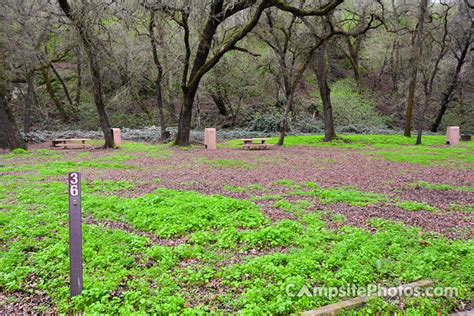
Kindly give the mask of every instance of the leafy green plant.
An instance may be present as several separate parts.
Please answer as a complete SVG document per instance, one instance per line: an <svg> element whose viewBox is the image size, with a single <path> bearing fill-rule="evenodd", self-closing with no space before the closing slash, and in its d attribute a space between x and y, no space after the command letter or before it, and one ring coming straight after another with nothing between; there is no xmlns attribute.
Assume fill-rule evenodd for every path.
<svg viewBox="0 0 474 316"><path fill-rule="evenodd" d="M242 193L247 191L246 188L233 186L227 185L223 186L224 190L236 193Z"/></svg>
<svg viewBox="0 0 474 316"><path fill-rule="evenodd" d="M312 189L304 191L302 190L296 191L292 194L299 196L311 196L316 197L324 204L345 203L349 205L356 206L365 206L370 204L374 204L386 201L386 197L381 194L362 192L352 188L335 188L325 189L317 187L310 185Z"/></svg>
<svg viewBox="0 0 474 316"><path fill-rule="evenodd" d="M271 183L274 185L286 187L291 188L295 188L299 186L294 182L295 181L284 179L280 180L274 181Z"/></svg>
<svg viewBox="0 0 474 316"><path fill-rule="evenodd" d="M415 188L424 188L432 190L447 191L457 191L474 192L474 187L456 186L452 186L444 184L434 184L422 181L419 181L414 183L411 185Z"/></svg>
<svg viewBox="0 0 474 316"><path fill-rule="evenodd" d="M11 153L15 155L23 155L28 154L28 151L24 149L20 148L15 148L17 149L13 149Z"/></svg>
<svg viewBox="0 0 474 316"><path fill-rule="evenodd" d="M274 200L274 206L292 213L291 219L271 219L256 205L249 201L163 189L139 197L125 198L113 194L125 190L133 190L138 183L125 181L83 181L84 292L70 300L68 285L68 243L67 184L57 178L69 170L81 168L89 173L99 169L129 168L126 162L136 157L137 152L111 151L106 158L70 162L60 153L61 159L49 160L53 156L50 151L38 152L34 150L27 155L9 160L15 173L0 177L0 290L7 295L20 291L25 295L36 293L46 296L59 313L110 314L203 314L208 313L291 314L337 302L341 299L321 296L287 296L287 286L296 290L302 286L342 286L350 283L360 286L377 283L393 286L426 278L432 279L437 286L457 287L459 294L455 297L405 299L405 311L414 314L430 314L439 309L443 313L449 313L456 302L472 300L474 258L472 250L473 240L450 240L440 235L425 234L418 229L384 220L370 220L372 230L340 225L335 229L329 229L324 220L329 213L313 212L310 200L292 201L299 195L326 203L343 203L360 206L381 202L398 203L383 195L359 191L353 187L323 188L311 182L302 185L287 181L281 182L294 192L277 195L264 195L253 200ZM384 143L385 136L349 137L350 142L327 145L371 150L400 148L405 140L396 136ZM399 306L375 299L361 311L369 314L399 312ZM251 194L269 189L259 185L245 187ZM452 211L468 211L471 205L452 205ZM329 219L342 225L344 217L336 214ZM30 166L30 156L35 157L36 165ZM432 144L423 146L436 146L439 140L435 137ZM39 306L37 312L45 310L47 306ZM284 199L291 196L292 203ZM410 208L415 203L408 201Z"/></svg>
<svg viewBox="0 0 474 316"><path fill-rule="evenodd" d="M474 204L461 205L457 204L451 204L449 205L449 209L450 211L463 212L474 213Z"/></svg>
<svg viewBox="0 0 474 316"><path fill-rule="evenodd" d="M303 200L298 201L294 203L291 203L285 200L278 200L272 205L275 207L290 213L300 214L304 213L304 211L311 207L311 203L309 201Z"/></svg>
<svg viewBox="0 0 474 316"><path fill-rule="evenodd" d="M375 109L375 103L371 100L369 91L360 91L360 89L352 79L345 79L335 82L331 87L331 100L334 111L334 121L337 126L360 125L365 127L369 126L374 127L384 127L385 123L384 119ZM316 100L320 113L322 113L322 104L320 98L319 93L313 93L312 95Z"/></svg>
<svg viewBox="0 0 474 316"><path fill-rule="evenodd" d="M401 201L403 202L399 202L395 203L395 205L405 210L410 211L426 211L433 212L437 210L433 207L427 204L422 202L410 201Z"/></svg>

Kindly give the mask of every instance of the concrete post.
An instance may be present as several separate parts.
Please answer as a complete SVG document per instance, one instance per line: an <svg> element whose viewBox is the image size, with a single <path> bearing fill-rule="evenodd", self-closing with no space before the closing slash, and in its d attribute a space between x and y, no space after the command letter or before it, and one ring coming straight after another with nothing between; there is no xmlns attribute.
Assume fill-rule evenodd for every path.
<svg viewBox="0 0 474 316"><path fill-rule="evenodd" d="M114 147L120 147L122 143L121 136L121 130L118 128L111 128L111 131L113 139Z"/></svg>
<svg viewBox="0 0 474 316"><path fill-rule="evenodd" d="M460 138L460 127L458 126L450 126L447 128L446 139L446 144L450 145L454 145L459 144Z"/></svg>
<svg viewBox="0 0 474 316"><path fill-rule="evenodd" d="M214 128L207 128L205 129L204 138L204 142L205 146L207 149L216 150L217 148L217 136L216 129Z"/></svg>

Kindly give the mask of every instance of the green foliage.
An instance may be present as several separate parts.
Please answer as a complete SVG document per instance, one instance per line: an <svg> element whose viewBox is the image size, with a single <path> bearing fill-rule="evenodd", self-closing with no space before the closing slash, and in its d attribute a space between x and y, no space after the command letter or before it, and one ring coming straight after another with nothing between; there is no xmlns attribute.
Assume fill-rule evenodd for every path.
<svg viewBox="0 0 474 316"><path fill-rule="evenodd" d="M299 115L291 118L290 122L291 130L303 133L321 133L324 129L323 123L322 119L318 118L314 118L310 115L306 114L302 115Z"/></svg>
<svg viewBox="0 0 474 316"><path fill-rule="evenodd" d="M380 226L374 235L357 229L345 228L339 233L328 231L321 227L322 223L312 215L303 220L308 226L299 233L301 237L291 243L298 246L285 253L276 253L249 259L245 262L228 267L216 276L223 280L224 285L234 288L244 287L246 291L239 297L236 306L243 308L242 313L277 313L285 314L314 308L336 302L339 298L330 299L320 296L310 297L302 296L290 297L286 295L287 286L291 285L294 294L303 285L310 287L314 285L338 287L347 284L354 284L360 286L381 282L385 285L396 285L424 278L434 278L438 285L458 286L464 294L469 287L470 273L464 268L460 272L450 265L454 264L458 269L463 264L473 267L474 259L469 253L469 246L459 242L454 242L419 235L417 229L410 229L385 222L379 222ZM463 253L461 263L452 257ZM460 283L458 277L465 280ZM449 309L449 304L443 306Z"/></svg>
<svg viewBox="0 0 474 316"><path fill-rule="evenodd" d="M243 233L241 239L242 242L246 242L254 247L261 248L267 248L287 246L291 245L293 242L294 244L303 230L303 227L298 223L293 221L287 220L283 220L272 226L263 228L255 232Z"/></svg>
<svg viewBox="0 0 474 316"><path fill-rule="evenodd" d="M165 238L181 236L187 233L204 229L216 229L226 227L233 227L252 228L262 224L265 220L259 210L251 203L218 196L204 197L194 192L176 192L168 190L158 190L158 191L133 200L116 200L118 198L85 200L84 204L95 217L104 219L108 218L129 222L133 228L148 232L152 232L157 236ZM155 219L150 222L150 218Z"/></svg>
<svg viewBox="0 0 474 316"><path fill-rule="evenodd" d="M455 166L458 164L464 164L474 165L474 159L472 154L473 150L473 146L463 146L462 145L455 147L435 147L413 146L401 147L395 150L383 151L378 151L374 154L381 156L387 161L423 165L444 164L448 163Z"/></svg>
<svg viewBox="0 0 474 316"><path fill-rule="evenodd" d="M308 190L299 190L293 193L294 194L300 196L308 196L317 197L321 203L325 204L344 203L354 206L365 206L378 203L383 202L387 200L385 196L381 194L361 192L350 187L344 188L331 188L325 189L317 187Z"/></svg>
<svg viewBox="0 0 474 316"><path fill-rule="evenodd" d="M383 117L375 110L375 106L371 98L369 91L362 91L352 79L344 79L336 82L331 87L331 100L333 107L333 112L334 122L336 126L347 126L351 125L369 127L383 127L386 125ZM322 112L322 102L318 93L311 94L316 98L320 114Z"/></svg>
<svg viewBox="0 0 474 316"><path fill-rule="evenodd" d="M135 142L125 142L120 148L121 152L132 153L137 153L141 154L145 153L147 157L156 158L165 158L170 157L171 153L168 145L153 145L145 143Z"/></svg>
<svg viewBox="0 0 474 316"><path fill-rule="evenodd" d="M285 211L291 213L297 214L301 214L311 207L311 203L309 201L303 200L298 201L294 203L291 203L285 200L278 200L272 205L277 208Z"/></svg>
<svg viewBox="0 0 474 316"><path fill-rule="evenodd" d="M410 211L426 211L433 212L437 210L433 207L427 204L422 202L410 201L402 201L404 202L399 202L395 203L395 205L405 210Z"/></svg>
<svg viewBox="0 0 474 316"><path fill-rule="evenodd" d="M283 180L279 180L272 182L273 185L286 187L291 188L295 188L299 187L294 181L285 179L281 179Z"/></svg>
<svg viewBox="0 0 474 316"><path fill-rule="evenodd" d="M83 186L83 191L86 193L103 193L114 192L118 191L131 190L135 188L135 184L131 182L123 180L117 181L96 181L86 182Z"/></svg>
<svg viewBox="0 0 474 316"><path fill-rule="evenodd" d="M423 139L423 145L419 146L414 146L414 139L398 135L339 135L339 138L330 142L322 142L324 136L318 135L306 135L304 136L287 136L285 139L285 147L303 146L322 147L333 147L355 149L399 149L402 147L407 147L410 149L434 147L433 148L444 145L445 141L445 136L425 136ZM231 147L238 148L241 143L237 140L233 141L229 141L228 144ZM276 143L279 138L273 137L269 143ZM453 150L457 148L449 148Z"/></svg>
<svg viewBox="0 0 474 316"><path fill-rule="evenodd" d="M474 204L461 205L455 204L450 204L449 209L451 211L459 212L463 212L474 213Z"/></svg>
<svg viewBox="0 0 474 316"><path fill-rule="evenodd" d="M470 192L474 192L474 187L456 186L452 186L444 184L434 184L422 181L419 181L414 183L411 185L415 188L424 188L432 190L447 191L459 191Z"/></svg>
<svg viewBox="0 0 474 316"><path fill-rule="evenodd" d="M246 192L246 188L233 186L227 185L226 184L223 188L224 190L236 193L242 193Z"/></svg>
<svg viewBox="0 0 474 316"><path fill-rule="evenodd" d="M17 291L46 294L59 313L114 314L184 314L234 312L245 314L288 314L319 307L340 300L336 298L298 296L294 297L286 295L287 286L291 284L296 291L301 286L341 286L350 283L360 286L376 283L391 286L427 278L434 280L436 285L456 287L460 291L456 300L472 300L474 257L473 240L452 240L382 220L371 220L374 232L347 226L330 231L321 217L326 214L311 213L311 202L302 200L291 203L283 199L286 195L265 195L259 198L276 201L273 206L296 215L294 220L285 219L273 222L254 204L249 201L162 189L137 198L120 198L112 193L135 189L136 184L126 181L83 181L83 187L84 237L84 293L70 300L68 286L68 270L67 185L57 181L57 176L79 166L88 171L128 167L125 163L141 150L139 144L122 150L112 151L107 157L77 162L62 161L52 156L50 151L33 151L9 161L15 164L16 175L5 175L0 178L0 290L8 295ZM282 179L269 185L285 186L290 195L314 197L325 203L343 203L360 206L387 201L384 195L362 192L350 187L322 188L312 181L302 185ZM420 298L403 300L409 313L429 313L438 308L444 313L450 311L454 300L447 298ZM399 138L389 138L393 143L380 144L380 138L352 138L359 149L373 149L380 145L396 149ZM374 299L363 311L367 313L397 311L397 306ZM241 188L250 193L267 190L259 184ZM332 222L344 223L344 216L333 215ZM30 168L30 155L41 162ZM154 153L155 147L143 147L144 153ZM116 222L112 230L101 224Z"/></svg>
<svg viewBox="0 0 474 316"><path fill-rule="evenodd" d="M257 184L253 184L246 187L239 187L227 185L223 186L224 190L237 193L249 193L254 192L263 191L267 190L261 185Z"/></svg>
<svg viewBox="0 0 474 316"><path fill-rule="evenodd" d="M471 118L474 117L474 105L472 101L470 102L451 102L449 109L444 116L442 123L440 127L440 131L445 131L448 126L460 126L462 133L467 133L474 134L474 120Z"/></svg>
<svg viewBox="0 0 474 316"><path fill-rule="evenodd" d="M256 113L246 127L251 131L255 131L267 133L278 132L279 130L281 119L281 114L277 113L271 113L273 114L268 113L262 114L264 113Z"/></svg>
<svg viewBox="0 0 474 316"><path fill-rule="evenodd" d="M24 149L21 148L17 148L12 150L12 154L17 155L21 155L28 154L28 151Z"/></svg>
<svg viewBox="0 0 474 316"><path fill-rule="evenodd" d="M322 142L324 136L286 136L284 147L302 146L323 147L331 147L347 149L356 149L360 150L362 154L383 157L386 161L402 163L419 164L419 165L448 164L455 167L459 164L466 165L471 169L474 164L474 142L468 142L462 143L456 146L445 146L445 136L423 136L423 145L414 145L415 139L398 135L339 135L339 138L330 142ZM234 148L238 148L242 145L240 141L228 141L225 146ZM278 138L274 137L268 142L271 144L276 144Z"/></svg>

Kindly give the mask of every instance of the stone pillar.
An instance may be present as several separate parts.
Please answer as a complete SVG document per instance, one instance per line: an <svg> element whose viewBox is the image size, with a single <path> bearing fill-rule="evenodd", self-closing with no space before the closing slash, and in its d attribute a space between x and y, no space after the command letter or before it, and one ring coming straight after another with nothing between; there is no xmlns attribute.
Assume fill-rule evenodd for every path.
<svg viewBox="0 0 474 316"><path fill-rule="evenodd" d="M114 147L120 147L122 143L121 136L121 130L118 128L111 128L111 131L113 139L113 143Z"/></svg>
<svg viewBox="0 0 474 316"><path fill-rule="evenodd" d="M205 146L207 149L216 150L217 148L217 138L216 129L214 128L206 128L204 134L204 142Z"/></svg>
<svg viewBox="0 0 474 316"><path fill-rule="evenodd" d="M460 136L460 127L458 126L450 126L447 128L446 139L446 144L450 145L454 145L459 144Z"/></svg>

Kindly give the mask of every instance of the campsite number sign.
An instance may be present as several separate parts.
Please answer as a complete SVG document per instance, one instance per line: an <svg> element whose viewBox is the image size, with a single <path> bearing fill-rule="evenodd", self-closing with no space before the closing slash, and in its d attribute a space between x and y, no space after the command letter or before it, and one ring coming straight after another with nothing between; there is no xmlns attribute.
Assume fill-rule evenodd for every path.
<svg viewBox="0 0 474 316"><path fill-rule="evenodd" d="M83 285L82 258L82 234L81 211L81 174L77 172L73 172L68 174L69 210L69 237L70 271L70 293L71 297L81 294Z"/></svg>

